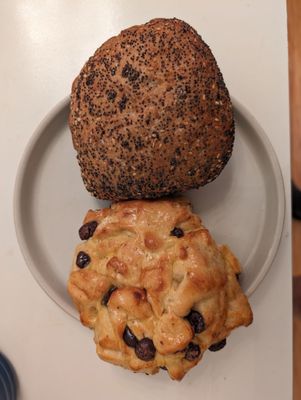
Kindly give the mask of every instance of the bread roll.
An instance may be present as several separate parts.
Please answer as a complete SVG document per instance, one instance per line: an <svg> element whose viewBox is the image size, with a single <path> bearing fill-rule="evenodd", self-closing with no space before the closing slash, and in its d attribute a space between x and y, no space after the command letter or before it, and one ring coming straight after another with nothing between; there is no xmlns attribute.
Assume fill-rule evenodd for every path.
<svg viewBox="0 0 301 400"><path fill-rule="evenodd" d="M214 180L220 173L230 158L234 139L234 122L231 101L221 73L210 49L194 29L186 23L177 19L155 19L145 24L129 28L104 43L87 62L73 83L71 97L70 126L83 180L88 191L98 198L111 200L155 198L200 187Z"/></svg>

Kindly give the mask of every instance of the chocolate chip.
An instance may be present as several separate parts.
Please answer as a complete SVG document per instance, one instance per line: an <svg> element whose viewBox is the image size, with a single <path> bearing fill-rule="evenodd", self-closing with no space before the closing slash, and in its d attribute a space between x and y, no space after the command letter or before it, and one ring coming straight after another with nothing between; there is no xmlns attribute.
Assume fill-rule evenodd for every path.
<svg viewBox="0 0 301 400"><path fill-rule="evenodd" d="M81 240L86 240L90 238L93 234L98 224L97 221L90 221L81 226L81 227L79 230L79 236Z"/></svg>
<svg viewBox="0 0 301 400"><path fill-rule="evenodd" d="M215 352L220 350L225 347L226 343L226 337L225 339L210 346L209 349L210 351Z"/></svg>
<svg viewBox="0 0 301 400"><path fill-rule="evenodd" d="M171 236L177 236L175 237L180 238L184 236L184 232L181 228L175 227L170 233Z"/></svg>
<svg viewBox="0 0 301 400"><path fill-rule="evenodd" d="M236 278L239 283L240 281L240 273L236 273L235 276L236 274Z"/></svg>
<svg viewBox="0 0 301 400"><path fill-rule="evenodd" d="M198 334L204 331L206 328L205 322L203 317L198 311L192 310L191 310L189 314L186 317L186 318L189 322L191 325L193 329L195 334Z"/></svg>
<svg viewBox="0 0 301 400"><path fill-rule="evenodd" d="M167 371L167 367L165 366L160 366L160 369Z"/></svg>
<svg viewBox="0 0 301 400"><path fill-rule="evenodd" d="M76 264L79 268L83 268L87 266L90 262L91 260L90 256L86 253L82 251L80 251L77 256L76 260Z"/></svg>
<svg viewBox="0 0 301 400"><path fill-rule="evenodd" d="M137 344L135 348L135 352L137 357L142 360L144 361L148 361L152 360L155 356L156 350L154 346L153 341L149 338L142 338Z"/></svg>
<svg viewBox="0 0 301 400"><path fill-rule="evenodd" d="M135 348L136 344L137 346L138 341L136 337L127 325L126 327L123 334L123 339L127 346Z"/></svg>
<svg viewBox="0 0 301 400"><path fill-rule="evenodd" d="M107 293L106 292L102 299L101 304L106 306L110 298L110 297L112 294L117 288L116 286L111 286Z"/></svg>
<svg viewBox="0 0 301 400"><path fill-rule="evenodd" d="M192 342L190 342L186 348L185 351L185 359L189 360L187 361L192 361L196 359L200 356L200 349L199 345Z"/></svg>

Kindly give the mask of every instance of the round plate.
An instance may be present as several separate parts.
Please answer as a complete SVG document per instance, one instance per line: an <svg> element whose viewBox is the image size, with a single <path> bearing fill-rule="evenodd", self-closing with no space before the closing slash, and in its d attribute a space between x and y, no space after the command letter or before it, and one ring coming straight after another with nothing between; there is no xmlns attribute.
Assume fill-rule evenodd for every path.
<svg viewBox="0 0 301 400"><path fill-rule="evenodd" d="M57 105L42 122L30 140L18 169L15 190L14 207L15 223L18 240L26 261L34 277L49 296L68 313L77 318L77 313L66 290L67 281L75 246L79 242L78 231L87 210L107 206L109 202L97 200L91 197L84 187L68 127L69 99L67 98ZM236 136L233 154L230 161L221 174L215 181L197 190L192 190L186 193L192 203L194 211L200 214L204 223L210 230L217 243L228 244L239 259L243 268L242 287L247 295L251 295L265 276L275 256L281 236L284 217L284 191L282 175L275 153L265 133L255 120L237 101L233 100L236 124Z"/></svg>

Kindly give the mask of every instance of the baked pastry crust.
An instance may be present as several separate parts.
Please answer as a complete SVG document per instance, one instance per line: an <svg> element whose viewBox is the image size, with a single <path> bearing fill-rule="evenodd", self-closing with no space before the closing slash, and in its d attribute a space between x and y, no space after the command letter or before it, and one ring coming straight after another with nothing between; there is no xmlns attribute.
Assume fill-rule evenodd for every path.
<svg viewBox="0 0 301 400"><path fill-rule="evenodd" d="M112 200L156 198L205 185L219 175L231 156L234 137L234 122L231 101L221 73L210 49L193 28L183 21L175 19L155 19L145 24L129 28L104 43L87 62L73 83L69 123L84 183L88 191L98 198Z"/></svg>
<svg viewBox="0 0 301 400"><path fill-rule="evenodd" d="M166 368L172 379L181 380L187 371L199 362L206 349L227 337L234 328L243 325L248 326L252 321L252 312L247 299L240 287L237 276L241 271L239 262L227 246L218 246L197 215L193 214L189 204L183 200L165 200L153 201L127 201L114 204L109 208L95 211L89 210L83 223L97 222L94 232L89 232L90 238L77 246L73 263L73 268L68 281L68 290L80 314L81 323L94 330L97 353L102 359L135 371L151 374L157 373L160 367ZM126 344L124 337L126 327L135 336L129 340L139 341L143 338L151 339L155 348L155 355L152 359L142 360L137 355L137 349ZM78 267L80 253L88 255L90 260L85 267ZM191 310L197 311L198 327L189 317ZM189 352L199 348L200 354Z"/></svg>

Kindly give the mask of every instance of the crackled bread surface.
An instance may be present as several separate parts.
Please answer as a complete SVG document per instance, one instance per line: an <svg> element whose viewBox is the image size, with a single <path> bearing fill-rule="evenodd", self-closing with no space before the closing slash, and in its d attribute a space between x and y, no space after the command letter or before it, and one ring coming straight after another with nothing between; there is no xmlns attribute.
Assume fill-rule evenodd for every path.
<svg viewBox="0 0 301 400"><path fill-rule="evenodd" d="M237 277L240 272L240 265L228 247L217 245L197 215L193 214L189 204L182 200L160 200L156 201L134 200L114 204L109 208L88 212L79 233L82 243L78 245L74 257L73 268L68 281L68 290L80 314L81 323L95 330L94 338L98 355L104 360L124 367L136 372L155 373L161 368L166 369L172 379L180 380L186 372L198 363L207 349L217 351L226 345L226 338L234 328L243 325L248 326L252 321L252 312L247 299L241 289Z"/></svg>
<svg viewBox="0 0 301 400"><path fill-rule="evenodd" d="M234 139L234 122L231 101L221 73L210 49L194 29L186 23L177 19L155 19L145 24L129 28L104 43L86 63L72 85L69 123L84 183L88 191L98 198L113 200L155 198L204 185L218 176L230 158Z"/></svg>

